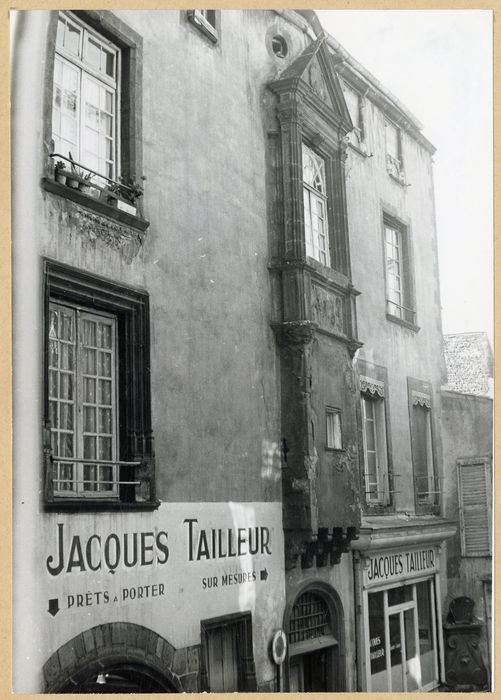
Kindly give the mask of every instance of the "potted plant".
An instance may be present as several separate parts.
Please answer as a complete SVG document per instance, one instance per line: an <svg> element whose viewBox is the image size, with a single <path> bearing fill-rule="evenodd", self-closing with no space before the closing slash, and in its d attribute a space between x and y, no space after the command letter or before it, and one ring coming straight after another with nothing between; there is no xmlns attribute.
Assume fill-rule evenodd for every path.
<svg viewBox="0 0 501 700"><path fill-rule="evenodd" d="M109 185L106 191L107 202L113 206L132 214L137 214L136 200L143 195L144 189L132 179L128 178L120 177L118 182ZM146 179L144 176L140 179Z"/></svg>
<svg viewBox="0 0 501 700"><path fill-rule="evenodd" d="M56 182L61 183L59 184L65 185L67 180L67 174L65 163L60 160L55 163L55 178Z"/></svg>
<svg viewBox="0 0 501 700"><path fill-rule="evenodd" d="M88 172L84 174L81 170L78 174L80 179L79 182L79 190L86 193L89 193L91 189L90 183L92 179L93 175L92 173Z"/></svg>

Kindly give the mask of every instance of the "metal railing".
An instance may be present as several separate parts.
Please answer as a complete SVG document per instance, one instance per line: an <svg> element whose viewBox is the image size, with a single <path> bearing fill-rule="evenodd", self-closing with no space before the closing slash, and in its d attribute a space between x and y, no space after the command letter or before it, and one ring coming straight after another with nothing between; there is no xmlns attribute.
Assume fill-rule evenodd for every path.
<svg viewBox="0 0 501 700"><path fill-rule="evenodd" d="M53 159L60 159L69 164L69 169L62 171L58 169L56 163L55 176L60 172L70 179L74 179L80 183L107 195L114 199L122 198L129 204L133 205L138 196L138 189L124 183L108 177L74 160L71 155L67 156L55 152L48 155ZM103 181L110 184L101 185L98 181ZM91 177L96 177L98 182L91 181ZM88 175L81 175L84 170Z"/></svg>
<svg viewBox="0 0 501 700"><path fill-rule="evenodd" d="M409 323L414 323L415 321L416 311L413 309L397 303L388 299L387 300L387 311L390 315L400 319Z"/></svg>
<svg viewBox="0 0 501 700"><path fill-rule="evenodd" d="M77 488L80 484L84 486L83 492L88 493L94 493L99 492L106 495L112 492L118 492L119 486L140 486L141 481L137 480L105 479L83 479L80 475L76 478L60 477L57 473L52 475L52 485L55 493L58 493L82 495L82 491ZM103 460L67 457L52 457L52 460L55 465L63 465L74 466L79 465L88 466L93 468L106 467L114 468L118 472L119 467L126 467L135 468L141 466L141 462L137 461L121 461ZM76 488L61 488L65 483L75 487ZM104 489L101 487L109 485L111 488ZM93 487L85 489L85 485Z"/></svg>

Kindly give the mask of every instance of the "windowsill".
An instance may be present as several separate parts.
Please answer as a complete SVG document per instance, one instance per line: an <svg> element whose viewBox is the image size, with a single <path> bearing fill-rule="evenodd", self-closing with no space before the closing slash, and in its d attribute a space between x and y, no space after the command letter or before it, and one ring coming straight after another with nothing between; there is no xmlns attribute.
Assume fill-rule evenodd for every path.
<svg viewBox="0 0 501 700"><path fill-rule="evenodd" d="M440 516L440 510L441 510L439 505L433 504L435 505L415 505L415 515L419 517L420 516L429 515L436 516Z"/></svg>
<svg viewBox="0 0 501 700"><path fill-rule="evenodd" d="M324 449L326 452L333 453L344 453L346 452L345 448L341 447L342 448L337 448L325 446Z"/></svg>
<svg viewBox="0 0 501 700"><path fill-rule="evenodd" d="M211 41L212 43L216 44L219 39L217 30L207 21L203 15L196 10L188 10L188 19L191 24Z"/></svg>
<svg viewBox="0 0 501 700"><path fill-rule="evenodd" d="M66 512L89 511L151 511L157 509L161 502L157 500L150 502L123 502L115 500L99 499L75 499L65 498L63 499L56 499L50 502L45 502L44 507L46 511Z"/></svg>
<svg viewBox="0 0 501 700"><path fill-rule="evenodd" d="M390 504L386 505L365 503L364 507L364 515L369 517L374 516L379 516L392 515L395 513L395 509L394 505Z"/></svg>
<svg viewBox="0 0 501 700"><path fill-rule="evenodd" d="M347 146L360 156L364 158L368 158L369 157L368 150L364 144L363 143L364 147L363 149L350 141Z"/></svg>
<svg viewBox="0 0 501 700"><path fill-rule="evenodd" d="M343 273L330 266L325 265L316 259L310 256L306 256L306 266L313 272L323 279L324 281L333 283L338 289L343 291L352 286L348 277Z"/></svg>
<svg viewBox="0 0 501 700"><path fill-rule="evenodd" d="M386 316L387 320L391 322L404 327L414 332L419 333L420 327L413 323L404 320L387 312L386 311Z"/></svg>
<svg viewBox="0 0 501 700"><path fill-rule="evenodd" d="M389 170L387 170L387 172L389 176L394 182L398 184L402 187L406 187L407 185L405 180L405 176L403 174L400 178L396 176Z"/></svg>
<svg viewBox="0 0 501 700"><path fill-rule="evenodd" d="M141 217L121 210L91 196L86 194L81 191L59 183L49 178L46 177L42 178L42 189L57 195L81 205L97 213L101 214L138 230L145 231L149 225L149 221Z"/></svg>

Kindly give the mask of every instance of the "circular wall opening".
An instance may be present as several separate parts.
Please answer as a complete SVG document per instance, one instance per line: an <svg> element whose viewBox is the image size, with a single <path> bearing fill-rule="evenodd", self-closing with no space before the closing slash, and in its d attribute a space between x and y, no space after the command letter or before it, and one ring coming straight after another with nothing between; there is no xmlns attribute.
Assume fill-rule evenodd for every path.
<svg viewBox="0 0 501 700"><path fill-rule="evenodd" d="M272 41L272 49L275 55L280 58L285 58L288 53L288 48L287 43L283 36L277 34L277 35L273 36Z"/></svg>

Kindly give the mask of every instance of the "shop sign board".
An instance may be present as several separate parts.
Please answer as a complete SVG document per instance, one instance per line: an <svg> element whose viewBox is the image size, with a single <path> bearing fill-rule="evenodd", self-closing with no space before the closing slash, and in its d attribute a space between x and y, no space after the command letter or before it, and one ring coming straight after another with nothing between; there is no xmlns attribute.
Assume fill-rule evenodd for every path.
<svg viewBox="0 0 501 700"><path fill-rule="evenodd" d="M421 548L410 548L403 550L393 550L366 554L364 558L363 577L364 587L369 587L387 584L392 582L434 573L438 571L438 556L436 547L423 547Z"/></svg>
<svg viewBox="0 0 501 700"><path fill-rule="evenodd" d="M190 503L162 504L156 512L103 513L97 517L91 513L67 514L50 514L44 523L38 562L42 586L38 589L40 614L47 649L54 649L83 630L110 621L128 621L148 627L167 639L177 648L200 643L200 620L237 612L252 611L255 623L275 630L281 622L284 604L283 543L281 503L225 503Z"/></svg>

